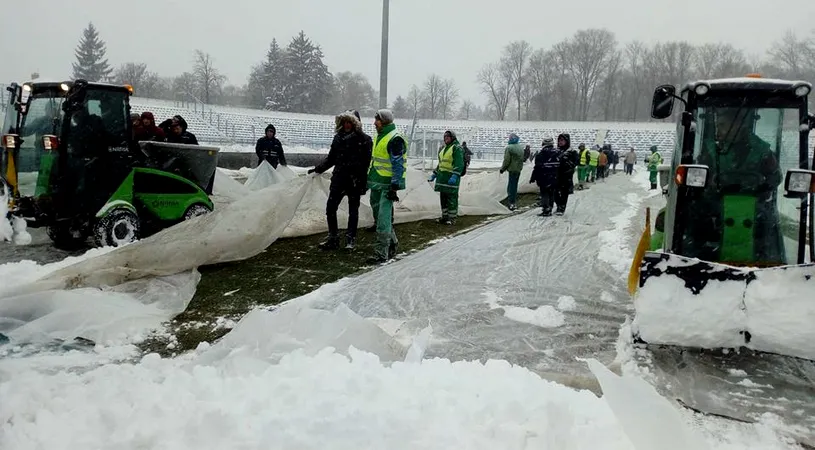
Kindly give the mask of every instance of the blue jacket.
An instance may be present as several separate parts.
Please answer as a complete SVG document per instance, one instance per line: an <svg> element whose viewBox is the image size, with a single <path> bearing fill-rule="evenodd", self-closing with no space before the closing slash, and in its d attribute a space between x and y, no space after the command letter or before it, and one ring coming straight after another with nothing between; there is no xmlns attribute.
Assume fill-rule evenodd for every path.
<svg viewBox="0 0 815 450"><path fill-rule="evenodd" d="M560 163L559 161L560 153L552 146L548 146L541 149L535 157L535 164L530 182L536 182L539 187L544 188L554 188L557 184Z"/></svg>

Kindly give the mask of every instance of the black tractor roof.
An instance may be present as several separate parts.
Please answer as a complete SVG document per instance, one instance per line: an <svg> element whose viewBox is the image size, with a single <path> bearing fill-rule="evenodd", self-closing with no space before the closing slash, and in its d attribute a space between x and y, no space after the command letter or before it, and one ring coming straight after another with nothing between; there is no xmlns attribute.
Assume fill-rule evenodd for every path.
<svg viewBox="0 0 815 450"><path fill-rule="evenodd" d="M62 85L64 84L71 88L75 81L67 80L69 81L32 81L23 83L23 86L27 85L31 86L33 90L39 90L62 89ZM91 89L130 92L132 93L132 88L126 85L115 84L95 82L88 82L87 85Z"/></svg>
<svg viewBox="0 0 815 450"><path fill-rule="evenodd" d="M710 92L723 91L742 91L746 90L761 91L786 92L794 93L797 88L803 85L809 86L811 90L812 85L805 81L793 81L777 79L750 77L740 77L738 78L715 79L709 80L701 80L689 83L682 89L682 92L695 90L699 84L707 84L710 88Z"/></svg>

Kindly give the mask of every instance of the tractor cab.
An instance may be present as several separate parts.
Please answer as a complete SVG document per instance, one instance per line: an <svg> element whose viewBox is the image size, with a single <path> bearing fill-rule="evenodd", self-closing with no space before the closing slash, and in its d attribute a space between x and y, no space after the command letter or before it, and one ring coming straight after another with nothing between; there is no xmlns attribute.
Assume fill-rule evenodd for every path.
<svg viewBox="0 0 815 450"><path fill-rule="evenodd" d="M662 239L651 249L734 266L767 267L804 263L807 238L807 210L814 173L809 171L808 134L813 122L807 110L810 83L757 78L753 77L700 81L686 85L677 96L674 86L659 86L653 95L652 116L656 118L671 117L676 100L684 107L678 118L676 144L667 185L667 205L657 218L657 233Z"/></svg>
<svg viewBox="0 0 815 450"><path fill-rule="evenodd" d="M3 131L4 180L11 194L11 213L26 219L30 227L46 227L49 235L57 246L68 248L79 246L92 235L97 245L122 245L183 220L211 211L213 205L207 194L211 194L218 148L177 144L134 142L130 116L131 86L76 81L59 83L27 83L21 86L14 85Z"/></svg>

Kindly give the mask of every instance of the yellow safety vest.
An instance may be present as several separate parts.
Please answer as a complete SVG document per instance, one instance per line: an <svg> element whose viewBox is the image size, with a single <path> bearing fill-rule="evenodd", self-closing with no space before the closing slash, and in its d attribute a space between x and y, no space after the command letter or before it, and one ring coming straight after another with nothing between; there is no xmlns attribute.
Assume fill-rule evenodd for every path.
<svg viewBox="0 0 815 450"><path fill-rule="evenodd" d="M581 152L579 165L588 165L590 157L590 151L587 149Z"/></svg>
<svg viewBox="0 0 815 450"><path fill-rule="evenodd" d="M590 153L590 166L597 166L599 162L600 151L592 150Z"/></svg>
<svg viewBox="0 0 815 450"><path fill-rule="evenodd" d="M454 146L450 145L444 147L439 153L439 161L438 170L444 172L453 172L454 168L453 164L454 160L453 158L454 154L453 150Z"/></svg>
<svg viewBox="0 0 815 450"><path fill-rule="evenodd" d="M393 130L378 141L375 146L372 155L371 166L376 172L380 176L388 178L392 177L393 173L390 155L387 150L389 142L395 137L401 137L405 144L405 149L403 155L403 165L405 169L402 175L402 179L406 179L407 167L407 157L408 143L406 138L397 130Z"/></svg>

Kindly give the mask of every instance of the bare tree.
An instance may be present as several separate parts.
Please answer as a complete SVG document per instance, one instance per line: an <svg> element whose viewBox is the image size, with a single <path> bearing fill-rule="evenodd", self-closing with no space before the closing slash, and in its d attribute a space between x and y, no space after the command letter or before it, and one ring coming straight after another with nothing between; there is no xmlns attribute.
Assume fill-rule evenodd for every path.
<svg viewBox="0 0 815 450"><path fill-rule="evenodd" d="M813 56L815 53L815 45L810 41L799 39L797 35L792 31L788 31L782 39L774 44L769 52L772 62L779 66L786 76L792 78L803 78L811 72L814 63Z"/></svg>
<svg viewBox="0 0 815 450"><path fill-rule="evenodd" d="M193 70L193 74L202 99L206 103L211 103L212 96L216 95L221 88L226 79L214 66L211 56L207 53L205 53L200 50L195 50L195 61Z"/></svg>
<svg viewBox="0 0 815 450"><path fill-rule="evenodd" d="M517 104L517 120L521 121L521 113L523 104L522 100L522 96L525 86L525 79L527 63L533 50L530 44L525 41L515 41L506 46L504 52L503 64L508 64L511 71L515 97Z"/></svg>
<svg viewBox="0 0 815 450"><path fill-rule="evenodd" d="M530 57L528 66L525 72L527 101L527 117L533 117L539 120L545 120L548 116L550 102L549 101L553 96L553 90L555 79L555 56L550 52L540 49L533 53ZM536 106L534 115L529 110L533 104Z"/></svg>
<svg viewBox="0 0 815 450"><path fill-rule="evenodd" d="M695 54L695 48L687 42L668 42L664 43L657 43L650 51L646 52L646 57L645 62L649 72L658 84L667 84L680 85L689 81L693 74L693 65Z"/></svg>
<svg viewBox="0 0 815 450"><path fill-rule="evenodd" d="M459 119L464 120L470 120L471 116L477 106L470 100L464 100L460 108L459 113Z"/></svg>
<svg viewBox="0 0 815 450"><path fill-rule="evenodd" d="M436 119L440 111L442 91L445 82L441 77L436 74L430 74L426 80L422 92L422 111L425 118Z"/></svg>
<svg viewBox="0 0 815 450"><path fill-rule="evenodd" d="M451 116L457 102L459 92L455 85L454 79L443 80L441 84L439 94L439 111L442 119L447 119Z"/></svg>
<svg viewBox="0 0 815 450"><path fill-rule="evenodd" d="M415 115L420 112L420 108L422 100L421 92L416 85L412 85L408 93L407 102L409 106L409 110L408 111L411 116Z"/></svg>
<svg viewBox="0 0 815 450"><path fill-rule="evenodd" d="M499 63L493 63L487 65L482 68L478 75L478 81L482 88L489 98L489 105L492 109L497 120L504 120L509 101L514 88L512 70Z"/></svg>
<svg viewBox="0 0 815 450"><path fill-rule="evenodd" d="M597 84L606 70L607 66L616 53L616 39L613 33L604 29L589 29L578 31L574 37L556 46L561 61L565 64L574 80L577 89L578 119L583 120L588 120L589 110Z"/></svg>
<svg viewBox="0 0 815 450"><path fill-rule="evenodd" d="M114 80L120 84L128 84L132 86L136 95L144 97L159 98L166 96L166 88L157 74L147 70L147 65L143 63L128 62L122 65L115 71Z"/></svg>

